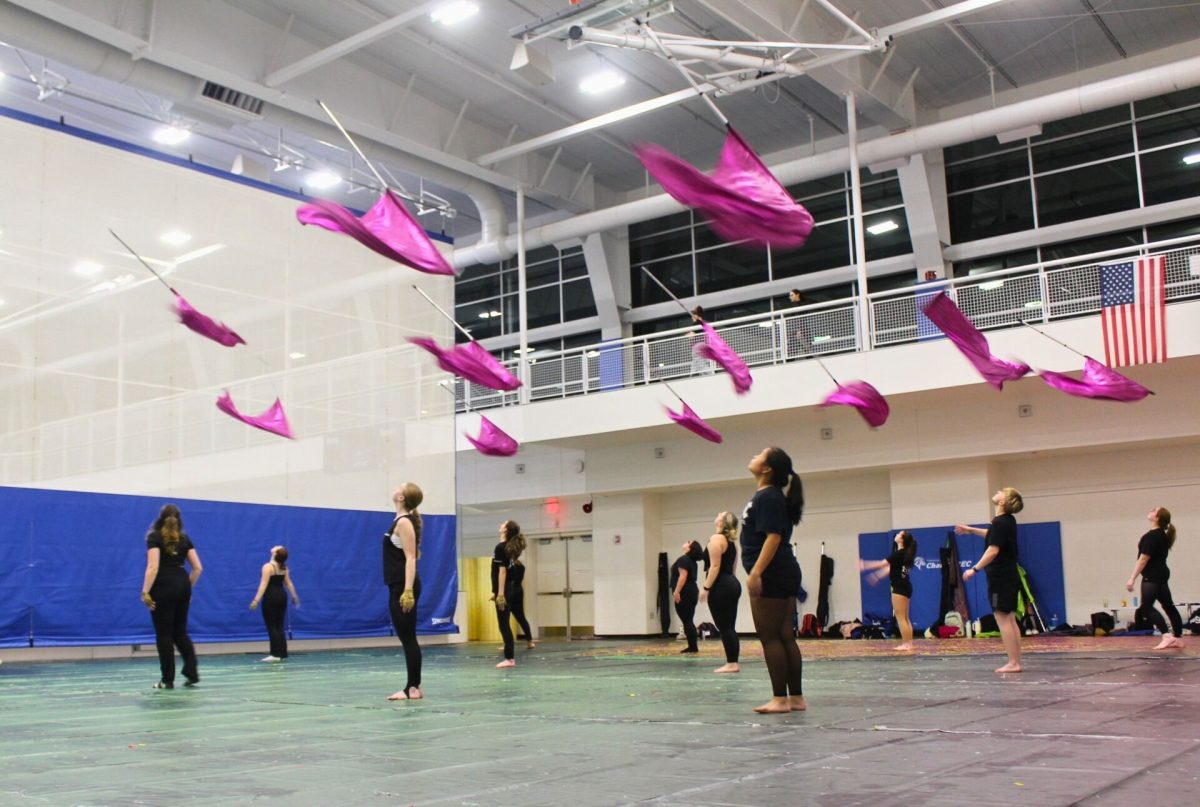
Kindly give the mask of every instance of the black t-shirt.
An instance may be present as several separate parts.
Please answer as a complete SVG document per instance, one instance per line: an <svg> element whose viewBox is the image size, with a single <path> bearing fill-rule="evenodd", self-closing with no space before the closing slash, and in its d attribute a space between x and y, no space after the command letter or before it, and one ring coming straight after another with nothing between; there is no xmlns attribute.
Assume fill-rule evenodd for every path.
<svg viewBox="0 0 1200 807"><path fill-rule="evenodd" d="M499 594L499 571L502 567L506 569L510 567L510 563L507 552L505 548L505 542L501 541L495 546L491 567L491 585L493 594Z"/></svg>
<svg viewBox="0 0 1200 807"><path fill-rule="evenodd" d="M775 533L781 535L781 541L767 569L784 568L795 560L790 540L794 526L788 516L787 502L783 489L770 485L757 491L743 511L740 541L743 567L748 572L752 570L759 557L768 534Z"/></svg>
<svg viewBox="0 0 1200 807"><path fill-rule="evenodd" d="M173 547L168 548L162 535L156 531L152 531L147 536L146 540L147 548L158 548L160 551L159 568L183 568L189 551L195 548L187 534L182 534Z"/></svg>
<svg viewBox="0 0 1200 807"><path fill-rule="evenodd" d="M1138 546L1138 555L1147 555L1150 559L1142 572L1143 580L1153 583L1168 583L1171 571L1167 565L1167 556L1169 552L1168 540L1165 529L1157 528L1146 532L1140 540Z"/></svg>
<svg viewBox="0 0 1200 807"><path fill-rule="evenodd" d="M906 565L905 560L906 550L897 548L886 559L889 566L889 581L893 584L902 583L909 579L909 575L911 568L911 564Z"/></svg>
<svg viewBox="0 0 1200 807"><path fill-rule="evenodd" d="M1017 527L1014 516L1006 513L994 517L987 532L985 543L987 547L996 546L1000 553L984 568L989 579L1006 579L1010 577L1015 580L1018 575L1017 568L1018 560Z"/></svg>
<svg viewBox="0 0 1200 807"><path fill-rule="evenodd" d="M681 593L685 596L698 593L697 583L696 585L698 571L696 561L686 555L682 555L673 564L670 571L670 587L673 593L677 585L681 569L687 572L687 579Z"/></svg>

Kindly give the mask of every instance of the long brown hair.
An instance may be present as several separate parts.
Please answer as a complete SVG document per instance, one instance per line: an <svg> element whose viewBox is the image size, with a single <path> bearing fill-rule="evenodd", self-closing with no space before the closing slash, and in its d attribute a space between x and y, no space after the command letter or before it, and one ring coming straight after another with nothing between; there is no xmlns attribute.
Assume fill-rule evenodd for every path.
<svg viewBox="0 0 1200 807"><path fill-rule="evenodd" d="M526 548L527 544L525 536L522 534L521 529L518 523L512 520L508 520L504 523L505 537L505 550L511 562L517 560Z"/></svg>
<svg viewBox="0 0 1200 807"><path fill-rule="evenodd" d="M273 552L273 559L280 569L286 570L287 566L287 562L289 555L288 551L285 547L281 546Z"/></svg>
<svg viewBox="0 0 1200 807"><path fill-rule="evenodd" d="M419 547L422 528L422 519L416 508L423 502L423 492L419 486L411 482L405 482L400 489L403 507L410 513L414 529L416 543Z"/></svg>
<svg viewBox="0 0 1200 807"><path fill-rule="evenodd" d="M183 526L181 513L177 505L170 503L162 507L158 516L151 527L151 533L158 533L163 541L164 550L170 555L177 555L177 548L183 533Z"/></svg>
<svg viewBox="0 0 1200 807"><path fill-rule="evenodd" d="M1176 528L1171 522L1171 514L1169 510L1160 506L1155 510L1158 527L1164 530L1167 538L1168 550L1172 549L1176 538Z"/></svg>

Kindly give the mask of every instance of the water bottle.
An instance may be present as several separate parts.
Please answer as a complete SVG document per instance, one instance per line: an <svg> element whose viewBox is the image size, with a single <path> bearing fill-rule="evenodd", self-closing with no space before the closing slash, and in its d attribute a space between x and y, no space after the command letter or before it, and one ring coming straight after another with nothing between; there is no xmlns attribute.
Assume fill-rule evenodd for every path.
<svg viewBox="0 0 1200 807"><path fill-rule="evenodd" d="M1047 627L1049 631L1052 631L1059 625L1058 616L1056 613L1052 613L1049 621Z"/></svg>

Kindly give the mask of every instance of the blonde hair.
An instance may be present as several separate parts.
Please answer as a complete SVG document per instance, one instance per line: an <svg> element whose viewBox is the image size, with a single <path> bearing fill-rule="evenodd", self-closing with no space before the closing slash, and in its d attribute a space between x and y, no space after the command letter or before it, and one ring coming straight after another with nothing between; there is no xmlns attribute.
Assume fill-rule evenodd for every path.
<svg viewBox="0 0 1200 807"><path fill-rule="evenodd" d="M738 525L738 517L731 512L726 511L720 530L720 534L724 536L728 542L733 542L736 538L736 532Z"/></svg>
<svg viewBox="0 0 1200 807"><path fill-rule="evenodd" d="M1171 513L1167 508L1159 506L1155 511L1156 518L1159 528L1163 529L1166 534L1169 549L1173 548L1176 536L1176 528L1171 522Z"/></svg>
<svg viewBox="0 0 1200 807"><path fill-rule="evenodd" d="M161 509L160 513L153 525L151 531L159 534L163 541L163 547L168 555L177 555L177 547L182 535L182 517L179 509L174 503L164 505Z"/></svg>
<svg viewBox="0 0 1200 807"><path fill-rule="evenodd" d="M1010 514L1020 513L1023 508L1023 498L1021 494L1017 489L1010 487L1001 488L1001 491L1005 497L1004 512Z"/></svg>

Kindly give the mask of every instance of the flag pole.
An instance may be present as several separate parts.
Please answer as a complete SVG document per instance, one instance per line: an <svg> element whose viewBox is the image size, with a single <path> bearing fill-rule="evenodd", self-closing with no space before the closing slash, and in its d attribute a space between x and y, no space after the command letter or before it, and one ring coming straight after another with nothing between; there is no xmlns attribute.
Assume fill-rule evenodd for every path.
<svg viewBox="0 0 1200 807"><path fill-rule="evenodd" d="M462 326L449 314L421 289L413 283L412 288L429 302L435 309L461 332L470 341L476 341L467 329Z"/></svg>
<svg viewBox="0 0 1200 807"><path fill-rule="evenodd" d="M817 363L825 373L826 373L836 386L841 386L837 380L829 370L822 360L817 356L813 356Z"/></svg>
<svg viewBox="0 0 1200 807"><path fill-rule="evenodd" d="M1022 320L1022 324L1040 334L1050 340L1086 359L1088 356L1063 342L1053 337L1026 321Z"/></svg>
<svg viewBox="0 0 1200 807"><path fill-rule="evenodd" d="M664 58L674 66L691 86L700 98L710 109L722 124L728 129L730 125L730 121L720 110L715 103L700 87L689 72L663 44L659 38L654 32L648 22L644 22L641 26L650 40L654 43Z"/></svg>
<svg viewBox="0 0 1200 807"><path fill-rule="evenodd" d="M688 314L691 315L692 311L672 292L648 270L645 266L641 266L642 271L646 273L662 290Z"/></svg>
<svg viewBox="0 0 1200 807"><path fill-rule="evenodd" d="M353 138L343 126L328 106L318 98L317 102L359 156L364 162L377 179L381 186L381 190L385 193L390 193L390 187Z"/></svg>
<svg viewBox="0 0 1200 807"><path fill-rule="evenodd" d="M110 228L109 232L124 248L162 283L166 287L174 294L177 294L173 287L153 268L147 262Z"/></svg>

